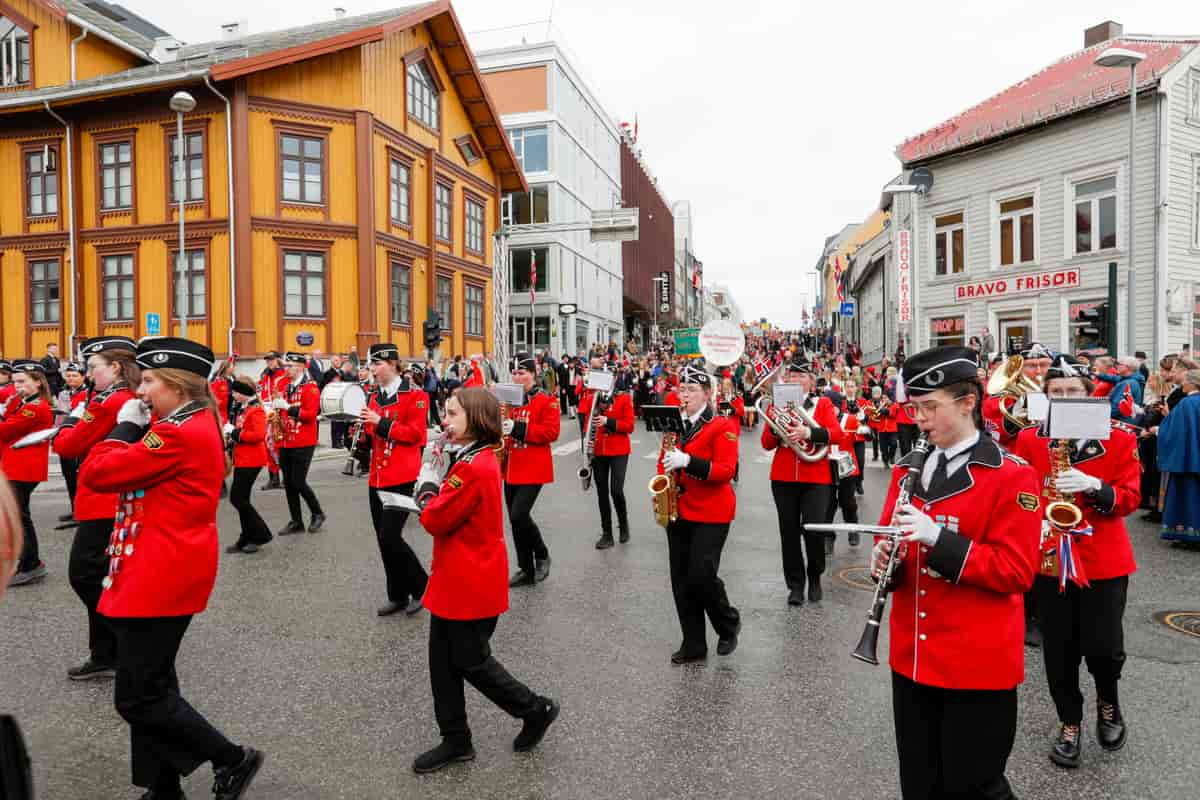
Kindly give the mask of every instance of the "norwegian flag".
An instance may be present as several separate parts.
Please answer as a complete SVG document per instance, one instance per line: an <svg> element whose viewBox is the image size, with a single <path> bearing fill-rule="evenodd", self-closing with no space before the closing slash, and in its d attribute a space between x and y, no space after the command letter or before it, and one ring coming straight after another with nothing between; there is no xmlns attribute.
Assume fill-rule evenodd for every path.
<svg viewBox="0 0 1200 800"><path fill-rule="evenodd" d="M754 362L753 366L756 378L756 382L764 379L770 372L771 368L765 360L759 359Z"/></svg>
<svg viewBox="0 0 1200 800"><path fill-rule="evenodd" d="M1118 405L1118 409L1121 415L1125 417L1132 417L1136 408L1130 385L1126 384L1123 395Z"/></svg>
<svg viewBox="0 0 1200 800"><path fill-rule="evenodd" d="M835 278L837 297L840 302L844 301L844 277L842 268L840 262L840 257L835 256Z"/></svg>
<svg viewBox="0 0 1200 800"><path fill-rule="evenodd" d="M535 293L537 278L537 274L536 251L531 250L530 284L531 300L531 313L535 304Z"/></svg>

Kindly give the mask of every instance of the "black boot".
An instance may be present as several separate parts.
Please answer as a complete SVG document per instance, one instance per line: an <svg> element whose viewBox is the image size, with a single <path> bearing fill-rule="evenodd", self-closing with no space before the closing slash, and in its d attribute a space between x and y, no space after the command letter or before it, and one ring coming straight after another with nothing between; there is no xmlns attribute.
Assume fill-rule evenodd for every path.
<svg viewBox="0 0 1200 800"><path fill-rule="evenodd" d="M627 524L619 524L619 543L627 543L630 539L630 532Z"/></svg>
<svg viewBox="0 0 1200 800"><path fill-rule="evenodd" d="M608 549L614 547L614 541L611 532L605 531L595 543L595 549L600 550Z"/></svg>
<svg viewBox="0 0 1200 800"><path fill-rule="evenodd" d="M262 765L264 756L261 752L249 747L243 747L243 756L241 761L235 765L214 769L214 778L213 791L215 800L237 800L242 797Z"/></svg>
<svg viewBox="0 0 1200 800"><path fill-rule="evenodd" d="M541 741L550 725L554 722L558 715L560 710L558 703L551 698L539 698L537 710L524 718L524 723L521 731L515 738L513 743L514 751L519 752L529 751Z"/></svg>
<svg viewBox="0 0 1200 800"><path fill-rule="evenodd" d="M281 483L279 473L269 473L268 481L262 488L263 491L270 490L281 489L283 488Z"/></svg>
<svg viewBox="0 0 1200 800"><path fill-rule="evenodd" d="M444 739L439 745L423 753L413 761L413 771L419 774L426 774L435 772L454 762L463 762L475 760L475 752L469 738L462 740Z"/></svg>
<svg viewBox="0 0 1200 800"><path fill-rule="evenodd" d="M276 532L275 536L285 536L304 532L305 528L302 522L292 521Z"/></svg>
<svg viewBox="0 0 1200 800"><path fill-rule="evenodd" d="M1060 724L1060 728L1049 755L1052 762L1066 768L1077 768L1080 763L1080 742L1081 730L1080 725L1070 725Z"/></svg>
<svg viewBox="0 0 1200 800"><path fill-rule="evenodd" d="M822 601L823 593L819 577L809 578L808 595L809 601L814 603Z"/></svg>
<svg viewBox="0 0 1200 800"><path fill-rule="evenodd" d="M544 559L535 559L535 582L541 582L547 579L550 571L551 558L548 554Z"/></svg>
<svg viewBox="0 0 1200 800"><path fill-rule="evenodd" d="M1043 639L1042 634L1036 620L1031 618L1026 618L1025 623L1025 633L1024 642L1027 647L1041 648Z"/></svg>
<svg viewBox="0 0 1200 800"><path fill-rule="evenodd" d="M1127 730L1118 704L1099 700L1097 718L1097 737L1100 744L1105 751L1118 751L1125 745Z"/></svg>

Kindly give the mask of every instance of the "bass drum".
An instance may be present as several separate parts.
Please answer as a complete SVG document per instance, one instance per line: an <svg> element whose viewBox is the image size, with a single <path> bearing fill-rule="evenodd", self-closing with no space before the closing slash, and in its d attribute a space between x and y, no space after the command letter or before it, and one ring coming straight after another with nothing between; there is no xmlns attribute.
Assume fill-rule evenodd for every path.
<svg viewBox="0 0 1200 800"><path fill-rule="evenodd" d="M335 421L357 421L361 411L367 407L367 397L364 391L357 383L345 382L329 383L321 392L320 401L320 414L327 419Z"/></svg>

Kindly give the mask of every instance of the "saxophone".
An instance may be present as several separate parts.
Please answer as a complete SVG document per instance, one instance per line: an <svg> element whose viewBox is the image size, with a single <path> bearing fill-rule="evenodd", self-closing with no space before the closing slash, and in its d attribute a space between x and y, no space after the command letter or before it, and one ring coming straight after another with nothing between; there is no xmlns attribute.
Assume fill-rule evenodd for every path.
<svg viewBox="0 0 1200 800"><path fill-rule="evenodd" d="M652 505L656 523L665 528L678 519L678 504L679 490L676 477L672 471L665 471L663 475L656 475L649 480L648 489L651 495ZM660 463L667 450L675 449L678 438L677 434L668 432L663 435L659 458Z"/></svg>
<svg viewBox="0 0 1200 800"><path fill-rule="evenodd" d="M278 409L272 407L277 395L272 375L268 384L270 390L269 399L271 406L267 410L267 419L273 441L276 446L283 442L285 435L285 423Z"/></svg>
<svg viewBox="0 0 1200 800"><path fill-rule="evenodd" d="M1057 578L1061 571L1057 545L1059 537L1076 528L1082 520L1082 511L1073 501L1073 496L1061 494L1055 487L1055 480L1061 474L1071 468L1069 448L1069 441L1065 439L1058 439L1051 444L1051 473L1049 478L1048 501L1044 510L1047 524L1043 526L1043 532L1041 540L1041 558L1039 568L1040 574Z"/></svg>

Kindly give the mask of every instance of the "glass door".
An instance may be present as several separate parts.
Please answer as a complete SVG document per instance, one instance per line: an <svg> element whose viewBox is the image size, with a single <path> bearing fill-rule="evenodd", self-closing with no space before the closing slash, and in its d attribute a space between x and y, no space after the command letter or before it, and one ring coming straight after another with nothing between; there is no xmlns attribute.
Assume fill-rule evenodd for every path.
<svg viewBox="0 0 1200 800"><path fill-rule="evenodd" d="M1001 318L999 322L1000 336L997 346L1005 353L1019 353L1027 348L1033 341L1032 326L1032 319L1029 315L1019 317Z"/></svg>
<svg viewBox="0 0 1200 800"><path fill-rule="evenodd" d="M529 322L528 318L514 318L511 320L512 326L510 341L510 353L529 352Z"/></svg>

